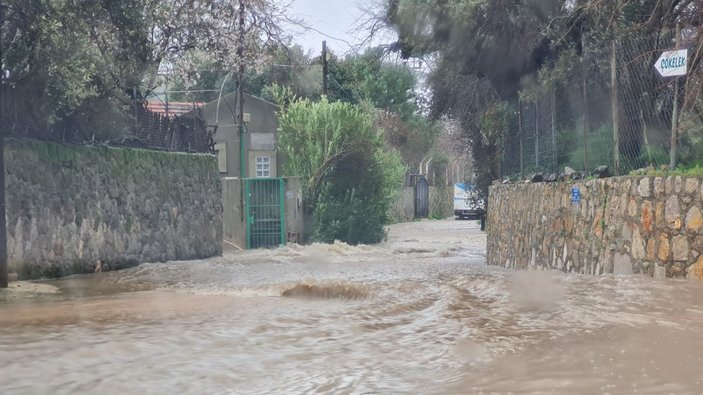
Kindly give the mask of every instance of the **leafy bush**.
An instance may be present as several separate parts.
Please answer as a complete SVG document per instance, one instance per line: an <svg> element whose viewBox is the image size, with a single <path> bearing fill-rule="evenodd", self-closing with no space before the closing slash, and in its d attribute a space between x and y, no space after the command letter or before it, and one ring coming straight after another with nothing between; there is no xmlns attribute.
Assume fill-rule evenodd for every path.
<svg viewBox="0 0 703 395"><path fill-rule="evenodd" d="M699 98L698 102L702 109L698 110L698 106L694 106L694 111L682 114L680 123L680 127L683 132L681 133L678 146L679 150L679 162L685 166L692 166L703 165L703 117L694 115L697 110L703 115L703 99Z"/></svg>
<svg viewBox="0 0 703 395"><path fill-rule="evenodd" d="M589 169L584 169L588 171L600 165L606 165L613 169L613 134L610 125L605 124L590 132L588 139L588 157ZM571 167L575 169L583 169L584 165L584 142L582 129L576 131L572 151L570 152L568 161L562 165Z"/></svg>
<svg viewBox="0 0 703 395"><path fill-rule="evenodd" d="M313 219L311 233L314 240L325 242L340 240L351 244L380 242L385 236L384 226L389 220L387 214L393 192L402 185L405 170L398 152L386 149L379 134L373 127L372 115L355 105L324 100L317 102L302 100L293 101L280 112L279 151L284 155L284 169L290 175L302 176L305 181L306 216Z"/></svg>

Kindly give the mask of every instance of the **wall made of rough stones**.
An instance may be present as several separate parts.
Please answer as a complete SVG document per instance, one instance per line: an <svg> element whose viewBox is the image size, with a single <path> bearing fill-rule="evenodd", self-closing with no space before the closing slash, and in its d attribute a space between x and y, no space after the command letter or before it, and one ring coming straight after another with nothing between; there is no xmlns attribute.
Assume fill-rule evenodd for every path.
<svg viewBox="0 0 703 395"><path fill-rule="evenodd" d="M429 187L429 208L430 212L429 214L431 218L444 219L451 217L453 217L454 199L454 187Z"/></svg>
<svg viewBox="0 0 703 395"><path fill-rule="evenodd" d="M414 220L414 207L413 202L414 196L412 187L407 187L398 190L394 196L388 211L388 215L392 223L410 222Z"/></svg>
<svg viewBox="0 0 703 395"><path fill-rule="evenodd" d="M130 266L145 262L194 259L220 255L222 250L222 194L216 160L212 155L172 153L118 148L74 146L28 140L6 139L5 161L6 165L6 197L9 267L21 278L51 277L95 271L98 260L102 271Z"/></svg>
<svg viewBox="0 0 703 395"><path fill-rule="evenodd" d="M487 226L487 264L519 269L538 268L597 275L607 273L623 274L640 273L657 277L690 277L703 278L703 194L701 179L693 177L669 176L665 177L620 177L571 183L544 183L495 185L490 187ZM581 199L578 204L572 204L571 191L574 186L580 189Z"/></svg>
<svg viewBox="0 0 703 395"><path fill-rule="evenodd" d="M414 187L404 187L396 192L389 208L388 215L392 223L412 222L415 218L414 205ZM445 187L429 186L429 214L430 218L439 218L443 219L453 216L453 195L454 191L453 187Z"/></svg>

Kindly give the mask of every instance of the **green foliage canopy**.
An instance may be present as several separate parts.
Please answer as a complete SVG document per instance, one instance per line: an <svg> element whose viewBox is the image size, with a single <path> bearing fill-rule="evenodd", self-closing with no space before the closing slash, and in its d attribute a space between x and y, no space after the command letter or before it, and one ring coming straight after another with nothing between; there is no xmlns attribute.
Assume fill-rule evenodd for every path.
<svg viewBox="0 0 703 395"><path fill-rule="evenodd" d="M327 242L339 240L354 244L379 242L384 236L384 225L388 222L387 213L393 193L402 185L405 169L397 152L385 149L381 138L373 125L373 117L360 107L340 102L330 102L324 98L318 103L306 99L295 101L281 111L279 118L280 126L278 148L285 158L284 167L287 174L302 176L305 181L305 194L308 214L312 214L313 224L312 235L315 240Z"/></svg>
<svg viewBox="0 0 703 395"><path fill-rule="evenodd" d="M125 125L121 116L115 109L129 99L124 87L133 86L139 82L148 63L150 51L139 5L131 2L123 4L99 1L84 2L72 0L33 0L29 1L9 0L1 5L6 16L1 26L2 64L3 123L13 132L20 134L32 132L41 136L61 135L65 137L77 133L90 136L97 129L107 136L120 133Z"/></svg>
<svg viewBox="0 0 703 395"><path fill-rule="evenodd" d="M435 118L448 117L460 123L464 135L463 139L470 147L479 187L485 191L490 183L501 176L502 145L509 139L517 139L518 127L509 127L507 135L500 122L485 122L498 107L512 107L503 113L514 113L518 107L518 98L532 100L556 89L573 89L569 82L574 73L580 73L582 54L587 53L594 59L607 59L614 38L627 42L629 47L634 47L642 57L650 57L671 45L671 35L678 22L683 28L683 45L696 49L691 63L692 71L703 61L703 35L700 28L701 2L689 0L651 0L635 1L601 0L384 0L385 10L378 18L396 31L399 40L387 46L405 58L431 56L437 60L429 78L432 94L431 113ZM623 94L632 97L649 96L638 105L653 113L658 102L670 100L658 86L657 77L651 70L651 62L641 61L624 65L619 80ZM701 73L688 75L683 108L695 110L699 104ZM600 62L594 69L604 90L609 88L609 62ZM698 129L699 122L692 121L693 128ZM641 147L635 144L635 149L641 152Z"/></svg>

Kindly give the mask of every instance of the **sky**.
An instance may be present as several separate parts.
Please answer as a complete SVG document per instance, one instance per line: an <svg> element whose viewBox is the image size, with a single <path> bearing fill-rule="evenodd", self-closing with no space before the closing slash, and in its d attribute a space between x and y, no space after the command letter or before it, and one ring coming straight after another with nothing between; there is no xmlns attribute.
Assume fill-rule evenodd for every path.
<svg viewBox="0 0 703 395"><path fill-rule="evenodd" d="M327 41L327 48L338 55L344 55L358 49L351 46L358 46L364 38L362 33L355 34L353 30L366 15L363 9L379 4L381 0L291 0L290 15L295 18L303 19L305 24L317 30L302 31L302 29L294 29L301 33L293 38L293 42L302 46L306 52L311 50L313 54L319 54L321 50L321 44L323 40ZM431 56L422 63L412 63L421 87L419 94L429 95L428 90L425 86L427 74L431 68ZM387 44L395 39L393 32L383 32L373 41L371 45ZM390 61L397 58L388 58L385 60Z"/></svg>
<svg viewBox="0 0 703 395"><path fill-rule="evenodd" d="M348 0L293 0L290 8L291 16L303 19L305 24L325 34L321 34L313 30L309 30L295 37L293 41L303 47L306 51L311 50L317 53L321 51L322 40L326 40L328 48L337 53L347 53L350 49L350 44L356 44L361 40L351 33L358 19L364 15L359 5L370 1ZM338 38L338 40L330 37Z"/></svg>

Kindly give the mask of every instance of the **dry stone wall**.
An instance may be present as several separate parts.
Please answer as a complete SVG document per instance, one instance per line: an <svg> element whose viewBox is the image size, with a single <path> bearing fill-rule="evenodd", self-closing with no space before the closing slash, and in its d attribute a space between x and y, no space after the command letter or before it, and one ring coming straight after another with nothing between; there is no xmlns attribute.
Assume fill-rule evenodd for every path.
<svg viewBox="0 0 703 395"><path fill-rule="evenodd" d="M487 258L489 264L518 269L534 268L553 269L586 274L623 273L639 273L659 277L692 277L703 278L703 194L701 179L692 177L668 176L664 177L620 177L571 183L544 183L495 185L490 188L487 225ZM580 202L572 203L572 190L575 186L580 192Z"/></svg>
<svg viewBox="0 0 703 395"><path fill-rule="evenodd" d="M388 215L391 223L411 222L415 219L414 202L414 187L404 187L396 192L394 196L388 211ZM442 219L453 216L453 195L454 191L453 187L445 187L429 186L429 218Z"/></svg>
<svg viewBox="0 0 703 395"><path fill-rule="evenodd" d="M49 277L100 270L110 270L147 262L203 258L221 254L222 228L222 202L221 185L215 157L205 154L187 154L104 147L69 146L38 141L6 139L6 199L9 267L21 278Z"/></svg>

